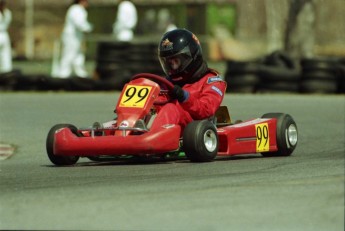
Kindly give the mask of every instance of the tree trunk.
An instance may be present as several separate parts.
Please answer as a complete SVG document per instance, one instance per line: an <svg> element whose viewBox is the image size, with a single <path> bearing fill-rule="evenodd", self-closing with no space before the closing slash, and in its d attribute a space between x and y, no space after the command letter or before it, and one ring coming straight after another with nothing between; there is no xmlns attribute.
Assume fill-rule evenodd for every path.
<svg viewBox="0 0 345 231"><path fill-rule="evenodd" d="M315 20L315 9L314 5L313 0L290 0L290 4L284 40L284 46L285 50L291 57L299 59L302 58L309 58L314 56L314 50L315 38L314 34Z"/></svg>

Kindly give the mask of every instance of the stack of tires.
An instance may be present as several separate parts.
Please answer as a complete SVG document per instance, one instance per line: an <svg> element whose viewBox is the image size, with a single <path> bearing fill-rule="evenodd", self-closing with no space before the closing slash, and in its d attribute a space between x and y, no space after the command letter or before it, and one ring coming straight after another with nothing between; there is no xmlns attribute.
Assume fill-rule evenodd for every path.
<svg viewBox="0 0 345 231"><path fill-rule="evenodd" d="M51 78L48 76L40 74L34 75L36 74L29 74L31 75L24 74L19 70L14 70L9 72L3 73L0 74L0 90L9 91L28 91L45 90L49 87L48 83Z"/></svg>
<svg viewBox="0 0 345 231"><path fill-rule="evenodd" d="M302 72L302 76L300 86L300 93L319 93L330 94L339 93L343 91L344 79L344 73L345 72L341 73L343 68L344 68L344 64L341 64L341 60L337 58L321 57L309 59L306 58L301 60Z"/></svg>
<svg viewBox="0 0 345 231"><path fill-rule="evenodd" d="M224 78L227 83L228 87L227 88L227 92L234 93L252 93L256 92L257 87L260 82L259 76L258 76L261 64L261 60L245 61L237 61L229 60L226 64L226 72Z"/></svg>
<svg viewBox="0 0 345 231"><path fill-rule="evenodd" d="M338 73L337 71L338 77L338 93L343 94L345 94L345 57L340 59L339 58Z"/></svg>
<svg viewBox="0 0 345 231"><path fill-rule="evenodd" d="M228 92L254 93L275 93L279 92L288 93L295 93L299 91L300 69L296 63L287 55L280 51L276 51L260 59L249 61L227 61L227 68L225 78L228 84Z"/></svg>
<svg viewBox="0 0 345 231"><path fill-rule="evenodd" d="M300 69L295 61L286 54L280 51L277 51L270 54L265 57L259 71L260 83L257 88L257 92L264 93L297 93L299 90L300 73Z"/></svg>
<svg viewBox="0 0 345 231"><path fill-rule="evenodd" d="M99 82L96 88L105 90L112 89L122 89L123 85L135 74L145 72L159 75L163 75L157 56L157 45L154 43L148 43L138 44L126 42L118 42L109 41L105 42L99 42L97 51L96 66L96 75Z"/></svg>
<svg viewBox="0 0 345 231"><path fill-rule="evenodd" d="M21 71L17 70L13 70L15 71L12 71L4 73L0 73L0 90L2 91L6 91L13 90L17 83L17 78L22 75Z"/></svg>
<svg viewBox="0 0 345 231"><path fill-rule="evenodd" d="M72 77L68 78L54 78L47 75L39 74L24 74L19 70L15 70L5 73L0 73L0 91L60 91L58 90L67 91L90 91L95 90L98 83L96 80L89 78Z"/></svg>

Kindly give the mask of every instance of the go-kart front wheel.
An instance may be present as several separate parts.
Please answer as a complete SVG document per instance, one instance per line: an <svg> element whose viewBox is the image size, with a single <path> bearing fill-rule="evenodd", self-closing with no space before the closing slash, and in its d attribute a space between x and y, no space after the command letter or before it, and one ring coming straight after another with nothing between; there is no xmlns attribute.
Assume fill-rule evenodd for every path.
<svg viewBox="0 0 345 231"><path fill-rule="evenodd" d="M276 118L277 120L276 135L276 139L278 150L275 152L262 152L261 154L266 157L283 156L290 156L296 147L297 146L298 138L298 131L297 126L295 122L292 117L288 114L280 113L267 113L262 116L262 118Z"/></svg>
<svg viewBox="0 0 345 231"><path fill-rule="evenodd" d="M216 157L218 150L218 136L216 128L214 124L207 120L200 120L198 121L193 121L187 125L183 133L183 149L188 159L194 162L205 162L212 161Z"/></svg>
<svg viewBox="0 0 345 231"><path fill-rule="evenodd" d="M55 136L55 132L60 129L63 128L69 128L73 133L77 134L77 129L74 125L68 124L57 124L51 128L47 136L46 143L46 150L49 158L52 163L59 166L68 165L72 165L76 163L79 159L79 156L59 156L54 154L54 148L53 150Z"/></svg>

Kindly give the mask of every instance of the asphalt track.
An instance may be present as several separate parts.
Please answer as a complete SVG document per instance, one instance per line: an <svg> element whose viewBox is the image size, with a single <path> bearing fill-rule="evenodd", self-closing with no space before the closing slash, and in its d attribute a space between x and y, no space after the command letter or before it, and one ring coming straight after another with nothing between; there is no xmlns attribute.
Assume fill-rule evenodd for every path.
<svg viewBox="0 0 345 231"><path fill-rule="evenodd" d="M48 160L45 150L45 139L50 127L58 123L71 123L77 126L89 126L95 121L106 121L112 118L112 112L119 93L0 93L0 141L17 145L17 151L12 157L0 162L0 229L115 230L267 230L340 231L344 230L344 183L345 97L340 95L226 95L224 103L229 106L233 119L246 119L258 117L267 112L285 112L291 114L297 123L299 131L299 144L291 157L275 158L264 158L259 155L249 155L218 160L208 163L191 163L185 160L144 163L91 163L84 159L72 167L54 167Z"/></svg>

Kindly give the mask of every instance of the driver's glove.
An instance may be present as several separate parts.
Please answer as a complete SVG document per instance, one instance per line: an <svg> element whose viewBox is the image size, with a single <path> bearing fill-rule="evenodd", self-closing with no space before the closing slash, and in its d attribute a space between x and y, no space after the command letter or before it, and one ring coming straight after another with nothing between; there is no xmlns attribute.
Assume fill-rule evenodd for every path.
<svg viewBox="0 0 345 231"><path fill-rule="evenodd" d="M171 94L171 97L178 100L180 103L183 102L189 98L189 92L184 90L179 86L178 85L174 85L174 87Z"/></svg>

